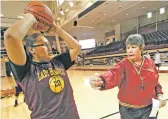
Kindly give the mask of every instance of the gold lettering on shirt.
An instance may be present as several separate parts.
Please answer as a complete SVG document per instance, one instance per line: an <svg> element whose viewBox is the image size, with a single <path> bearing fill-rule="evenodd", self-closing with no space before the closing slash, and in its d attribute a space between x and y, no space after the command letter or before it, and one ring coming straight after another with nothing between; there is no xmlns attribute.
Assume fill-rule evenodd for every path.
<svg viewBox="0 0 168 119"><path fill-rule="evenodd" d="M65 75L65 71L62 69L57 68L53 69L49 68L48 70L43 70L37 73L37 74L39 81L45 78L50 76L61 75Z"/></svg>

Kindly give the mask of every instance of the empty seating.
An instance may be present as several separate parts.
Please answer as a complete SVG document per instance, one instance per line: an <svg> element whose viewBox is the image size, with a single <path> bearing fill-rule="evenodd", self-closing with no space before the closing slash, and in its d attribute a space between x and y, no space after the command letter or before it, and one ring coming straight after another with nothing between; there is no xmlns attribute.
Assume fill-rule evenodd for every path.
<svg viewBox="0 0 168 119"><path fill-rule="evenodd" d="M143 37L145 42L146 47L145 48L146 50L155 49L159 47L159 48L166 47L168 46L168 29L164 30L160 30L153 32L145 34L142 34ZM101 46L97 47L91 51L85 54L87 55L85 56L96 55L100 54L105 53L107 54L108 52L112 53L116 52L114 53L118 53L122 52L122 50L126 47L124 41L125 40L119 40L121 41L114 42L104 46Z"/></svg>

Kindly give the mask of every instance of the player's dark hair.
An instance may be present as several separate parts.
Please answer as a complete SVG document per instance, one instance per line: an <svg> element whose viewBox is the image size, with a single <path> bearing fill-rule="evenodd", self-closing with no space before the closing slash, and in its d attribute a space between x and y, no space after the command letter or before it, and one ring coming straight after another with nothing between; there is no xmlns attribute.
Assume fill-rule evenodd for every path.
<svg viewBox="0 0 168 119"><path fill-rule="evenodd" d="M27 56L29 56L29 57L32 61L32 57L33 57L31 53L28 51L28 47L32 47L36 41L36 38L41 35L42 36L44 36L40 33L36 33L29 35L25 36L24 41L23 39L24 44L24 48Z"/></svg>

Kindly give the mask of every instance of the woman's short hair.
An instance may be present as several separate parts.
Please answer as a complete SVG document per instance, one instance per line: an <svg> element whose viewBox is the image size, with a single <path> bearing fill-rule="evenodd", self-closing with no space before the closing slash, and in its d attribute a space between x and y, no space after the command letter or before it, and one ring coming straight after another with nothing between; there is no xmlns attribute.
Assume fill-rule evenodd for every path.
<svg viewBox="0 0 168 119"><path fill-rule="evenodd" d="M129 45L137 45L138 47L143 49L145 47L144 38L139 34L132 34L131 36L130 34L126 40L126 46Z"/></svg>

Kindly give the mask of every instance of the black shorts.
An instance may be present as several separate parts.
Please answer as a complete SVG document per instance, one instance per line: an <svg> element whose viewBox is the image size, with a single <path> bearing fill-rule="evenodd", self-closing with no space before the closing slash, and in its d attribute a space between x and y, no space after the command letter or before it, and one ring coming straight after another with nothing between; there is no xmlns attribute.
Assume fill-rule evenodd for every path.
<svg viewBox="0 0 168 119"><path fill-rule="evenodd" d="M159 64L154 64L157 66L155 67L160 67L161 66L160 62Z"/></svg>

